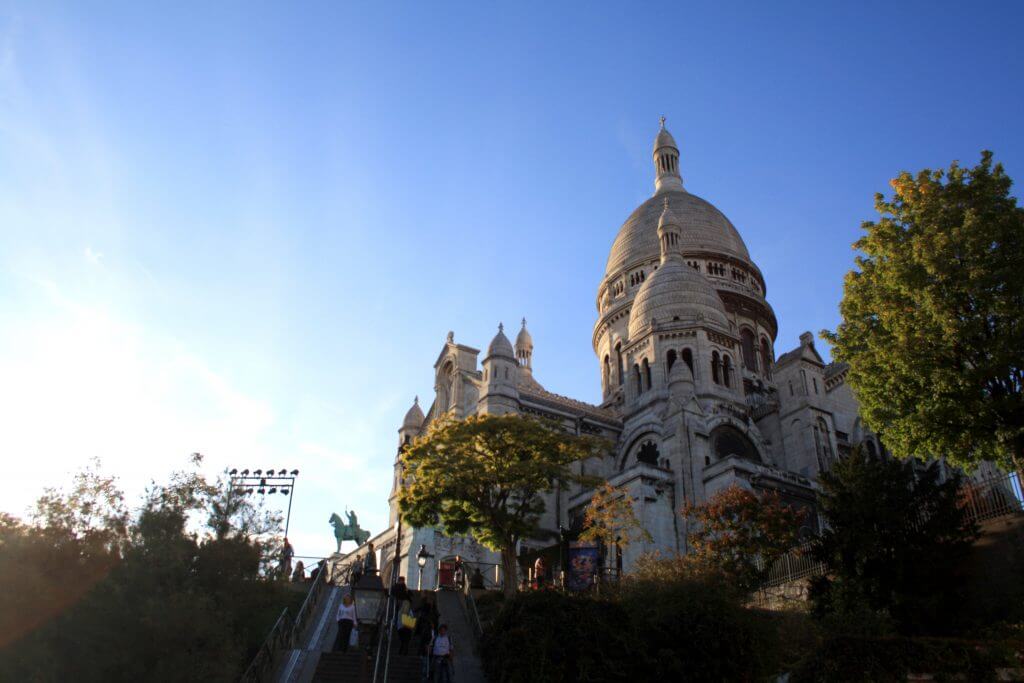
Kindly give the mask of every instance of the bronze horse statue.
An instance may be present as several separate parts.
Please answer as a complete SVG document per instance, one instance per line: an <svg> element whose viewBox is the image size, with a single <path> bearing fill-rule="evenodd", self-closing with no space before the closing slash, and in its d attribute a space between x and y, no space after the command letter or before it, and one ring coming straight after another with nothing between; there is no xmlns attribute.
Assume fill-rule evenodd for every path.
<svg viewBox="0 0 1024 683"><path fill-rule="evenodd" d="M342 541L349 540L355 541L358 546L364 545L370 536L370 532L359 527L355 511L346 511L345 513L348 519L347 525L336 513L333 512L328 522L334 526L334 533L337 543L337 552L341 552Z"/></svg>

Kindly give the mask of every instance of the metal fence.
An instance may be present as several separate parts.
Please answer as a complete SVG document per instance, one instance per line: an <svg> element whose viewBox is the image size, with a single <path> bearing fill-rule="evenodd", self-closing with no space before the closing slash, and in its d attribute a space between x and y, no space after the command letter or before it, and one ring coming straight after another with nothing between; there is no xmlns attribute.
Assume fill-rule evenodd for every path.
<svg viewBox="0 0 1024 683"><path fill-rule="evenodd" d="M1019 473L1011 473L1001 477L979 481L969 481L961 488L961 504L966 510L968 517L977 523L1008 515L1024 512L1024 492L1022 492L1021 478Z"/></svg>
<svg viewBox="0 0 1024 683"><path fill-rule="evenodd" d="M1024 492L1020 473L1013 472L999 477L980 480L966 480L960 490L960 504L968 521L977 523L1011 515L1024 514ZM814 559L810 552L813 541L809 541L789 551L776 560L769 569L762 587L769 588L810 577L824 574L826 569L824 564Z"/></svg>

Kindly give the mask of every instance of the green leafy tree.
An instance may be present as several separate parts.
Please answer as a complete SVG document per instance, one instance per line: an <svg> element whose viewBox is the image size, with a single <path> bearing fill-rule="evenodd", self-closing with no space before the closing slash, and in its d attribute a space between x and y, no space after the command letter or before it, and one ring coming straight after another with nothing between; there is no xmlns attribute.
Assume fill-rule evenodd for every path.
<svg viewBox="0 0 1024 683"><path fill-rule="evenodd" d="M571 472L569 464L597 453L603 444L595 439L573 435L540 420L514 415L482 415L461 420L445 419L432 423L426 434L405 448L402 457L406 482L399 495L400 508L404 519L412 525L421 527L438 525L448 534L470 534L483 545L501 553L506 597L515 595L517 570L515 552L519 539L539 534L538 522L545 508L542 495L579 478Z"/></svg>
<svg viewBox="0 0 1024 683"><path fill-rule="evenodd" d="M96 464L77 475L69 491L47 490L39 501L30 523L0 514L0 636L0 680L63 681L169 681L182 680L236 681L292 594L260 572L266 545L257 537L280 537L280 526L247 502L228 504L229 491L221 482L212 485L194 469L174 474L168 483L151 485L138 509L130 513L114 479L101 474ZM208 529L200 524L209 517Z"/></svg>
<svg viewBox="0 0 1024 683"><path fill-rule="evenodd" d="M632 498L626 490L605 482L596 489L584 514L583 529L580 540L593 541L608 546L617 545L624 549L634 542L644 540L651 541L652 537L642 525L635 513Z"/></svg>
<svg viewBox="0 0 1024 683"><path fill-rule="evenodd" d="M833 358L850 364L849 381L858 398L865 423L884 436L886 445L898 457L943 457L967 468L986 458L1024 468L1024 212L1009 193L1012 181L986 150L977 166L966 170L953 163L947 171L923 170L915 176L904 172L891 182L894 194L890 201L877 193L874 203L881 220L863 223L866 234L855 243L857 269L847 274L841 306L842 322L835 332L821 332L833 346Z"/></svg>
<svg viewBox="0 0 1024 683"><path fill-rule="evenodd" d="M761 587L773 562L792 548L797 542L806 511L795 509L783 501L777 492L766 492L759 496L746 489L733 485L715 494L701 505L686 504L683 513L696 522L694 530L689 534L690 552L685 559L692 567L709 569L722 573L742 592L751 592Z"/></svg>
<svg viewBox="0 0 1024 683"><path fill-rule="evenodd" d="M908 634L944 630L952 623L962 582L957 579L957 569L978 531L959 503L960 479L955 476L941 482L938 464L925 467L919 462L872 457L859 450L821 475L820 510L827 523L824 533L815 542L811 553L826 565L826 575L813 581L811 594L816 613L837 623L863 622L865 614L882 618L871 621L889 621L900 631Z"/></svg>

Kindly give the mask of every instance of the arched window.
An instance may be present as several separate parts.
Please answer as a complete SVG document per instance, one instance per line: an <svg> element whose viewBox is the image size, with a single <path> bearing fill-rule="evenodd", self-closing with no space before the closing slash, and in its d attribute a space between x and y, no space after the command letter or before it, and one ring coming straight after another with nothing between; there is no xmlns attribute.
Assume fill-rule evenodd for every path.
<svg viewBox="0 0 1024 683"><path fill-rule="evenodd" d="M714 383L719 384L720 382L720 365L721 363L719 355L717 351L713 351L712 356L711 365L712 379Z"/></svg>
<svg viewBox="0 0 1024 683"><path fill-rule="evenodd" d="M822 418L818 418L813 429L819 469L823 471L829 469L833 461L830 436L828 427L826 421Z"/></svg>
<svg viewBox="0 0 1024 683"><path fill-rule="evenodd" d="M610 390L610 357L606 354L604 358L602 372L603 386L606 393Z"/></svg>
<svg viewBox="0 0 1024 683"><path fill-rule="evenodd" d="M693 356L692 351L688 348L684 348L682 351L682 358L689 368L695 379L696 379Z"/></svg>
<svg viewBox="0 0 1024 683"><path fill-rule="evenodd" d="M731 386L732 363L731 358L727 355L724 356L722 370L723 384L727 387Z"/></svg>
<svg viewBox="0 0 1024 683"><path fill-rule="evenodd" d="M877 458L877 450L875 446L874 442L870 437L865 440L867 450L869 455L873 458Z"/></svg>
<svg viewBox="0 0 1024 683"><path fill-rule="evenodd" d="M740 332L743 362L746 368L751 371L756 371L757 367L755 340L753 332L748 328L743 328Z"/></svg>
<svg viewBox="0 0 1024 683"><path fill-rule="evenodd" d="M617 365L617 384L621 386L624 382L624 377L622 357L621 348L621 343L617 343L615 348Z"/></svg>
<svg viewBox="0 0 1024 683"><path fill-rule="evenodd" d="M800 375L802 387L802 395L806 396L809 395L809 388L808 388L806 371L802 369L800 371Z"/></svg>
<svg viewBox="0 0 1024 683"><path fill-rule="evenodd" d="M641 394L643 390L640 367L638 364L634 364L634 370L635 388L637 395Z"/></svg>
<svg viewBox="0 0 1024 683"><path fill-rule="evenodd" d="M671 372L672 367L677 358L676 351L670 349L666 355L666 375Z"/></svg>
<svg viewBox="0 0 1024 683"><path fill-rule="evenodd" d="M771 357L769 344L766 338L762 338L761 343L761 369L764 376L770 379L771 375L770 371L771 365Z"/></svg>
<svg viewBox="0 0 1024 683"><path fill-rule="evenodd" d="M650 366L648 361L645 357L642 362L643 377L646 390L650 390L652 386L651 377L651 373Z"/></svg>
<svg viewBox="0 0 1024 683"><path fill-rule="evenodd" d="M761 462L758 452L752 441L741 430L729 425L722 425L714 429L710 435L712 451L717 459L721 459L733 455L755 462Z"/></svg>

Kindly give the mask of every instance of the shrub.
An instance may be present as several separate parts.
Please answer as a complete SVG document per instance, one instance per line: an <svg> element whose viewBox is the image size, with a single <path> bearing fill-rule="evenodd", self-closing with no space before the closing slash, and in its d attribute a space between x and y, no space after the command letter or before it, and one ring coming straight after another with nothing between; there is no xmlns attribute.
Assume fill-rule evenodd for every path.
<svg viewBox="0 0 1024 683"><path fill-rule="evenodd" d="M492 683L523 683L569 681L613 681L626 680L643 668L641 644L634 638L626 613L619 606L608 600L566 595L555 591L538 591L518 595L504 607L485 633L481 650L488 679Z"/></svg>
<svg viewBox="0 0 1024 683"><path fill-rule="evenodd" d="M995 667L1003 658L1002 653L967 641L917 638L875 638L856 636L835 636L828 639L799 665L791 677L793 683L824 681L833 682L858 681L886 682L906 681L908 673L933 674L940 680L996 680Z"/></svg>
<svg viewBox="0 0 1024 683"><path fill-rule="evenodd" d="M618 597L647 653L647 677L657 680L717 681L755 680L773 672L764 670L774 658L769 655L773 645L762 620L741 605L735 588L714 574L688 574L673 561L663 561L671 564L650 563L639 575L624 582Z"/></svg>

